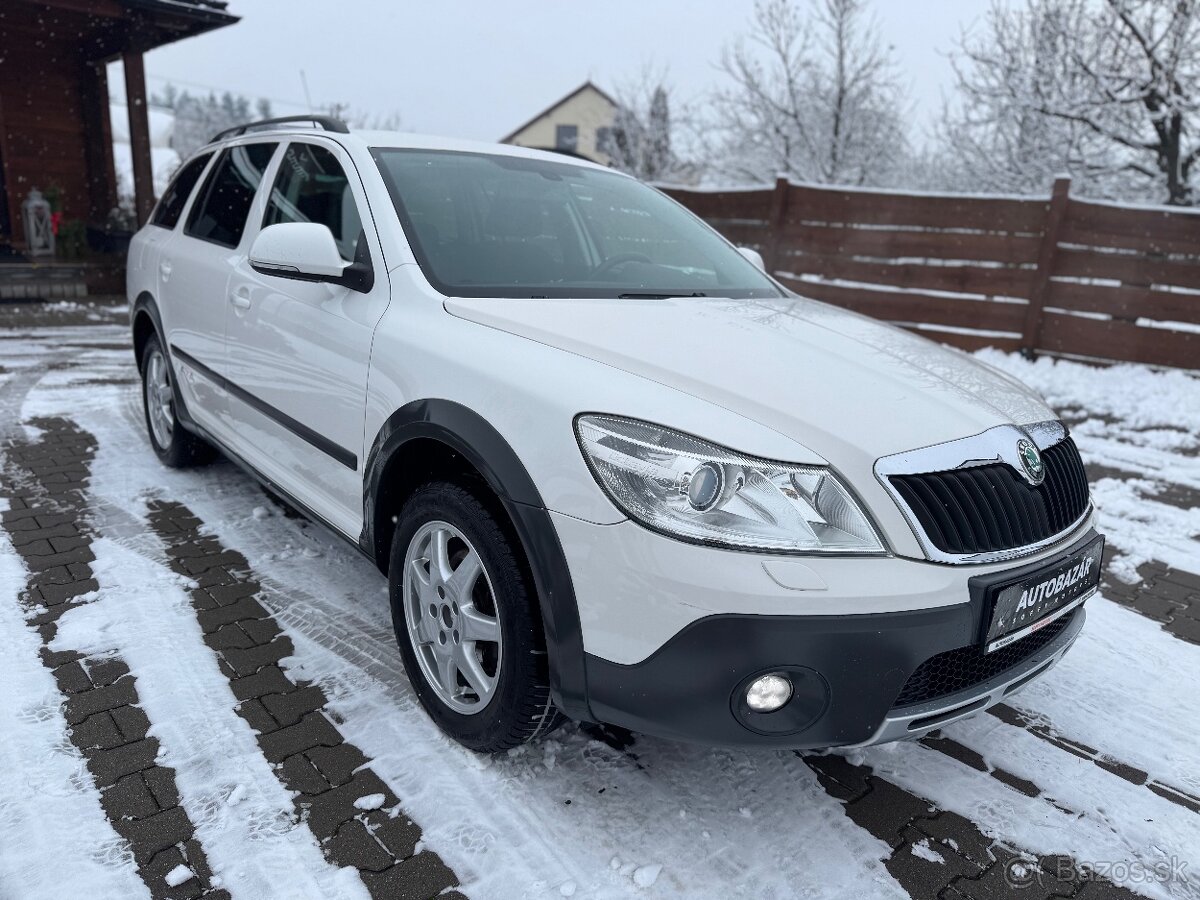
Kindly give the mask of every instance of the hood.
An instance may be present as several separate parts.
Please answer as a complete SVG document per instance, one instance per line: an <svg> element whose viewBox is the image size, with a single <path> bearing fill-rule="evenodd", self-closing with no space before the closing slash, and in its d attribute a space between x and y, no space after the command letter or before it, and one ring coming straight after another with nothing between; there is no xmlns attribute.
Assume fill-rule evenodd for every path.
<svg viewBox="0 0 1200 900"><path fill-rule="evenodd" d="M1026 424L1057 418L1037 394L1014 380L960 352L857 314L808 299L736 300L716 298L675 298L662 300L448 299L445 307L453 315L565 350L652 380L729 409L790 437L837 465L849 460L868 469L881 456L973 435L1001 423ZM659 423L671 426L669 411L664 410ZM721 443L719 433L699 436ZM594 410L619 415L623 410Z"/></svg>

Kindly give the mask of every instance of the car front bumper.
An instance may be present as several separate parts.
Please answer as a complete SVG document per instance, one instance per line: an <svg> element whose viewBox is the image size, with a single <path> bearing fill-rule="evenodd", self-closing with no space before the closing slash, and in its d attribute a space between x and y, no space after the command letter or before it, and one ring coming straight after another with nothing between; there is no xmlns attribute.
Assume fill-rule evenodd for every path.
<svg viewBox="0 0 1200 900"><path fill-rule="evenodd" d="M1054 624L986 658L979 649L985 618L983 585L1026 575L1074 554L1096 535L1088 524L1061 546L1031 559L992 566L950 566L898 559L832 559L812 562L814 590L784 591L799 614L776 614L781 600L759 581L748 590L754 556L678 544L663 551L693 559L691 569L644 548L645 543L669 540L641 531L643 550L633 558L610 554L614 526L568 526L559 533L588 529L593 539L585 549L574 540L563 541L567 559L574 563L582 553L605 570L589 572L586 581L573 572L584 635L588 707L594 719L660 737L715 745L820 748L913 739L1001 701L1051 669L1073 644L1086 618L1081 606ZM895 603L902 608L856 614L811 614L805 610L829 608L829 594L843 591L838 572L853 581L874 567L887 573L874 596L862 596L862 605ZM795 687L794 697L780 711L765 714L749 712L743 701L746 685L761 674L787 672ZM688 608L689 620L649 652L631 661L611 659L594 650L595 644L621 648L613 629L627 628L639 650L653 635L657 621L672 621L678 603ZM911 677L932 671L946 680L921 694L905 687ZM925 578L931 602L922 608L904 608ZM705 556L723 561L732 571L711 570L699 561ZM725 597L725 611L714 611L713 592ZM854 608L854 598L836 597L841 608ZM639 592L640 609L625 602ZM742 583L741 593L728 589Z"/></svg>

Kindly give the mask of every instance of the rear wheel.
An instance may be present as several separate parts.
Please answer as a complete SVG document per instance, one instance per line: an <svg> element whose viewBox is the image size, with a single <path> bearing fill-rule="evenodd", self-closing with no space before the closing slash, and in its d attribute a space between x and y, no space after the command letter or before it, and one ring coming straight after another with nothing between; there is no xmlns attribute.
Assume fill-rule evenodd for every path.
<svg viewBox="0 0 1200 900"><path fill-rule="evenodd" d="M148 435L155 453L163 463L172 468L182 468L202 464L211 460L214 452L209 445L180 425L176 416L175 397L170 366L157 335L152 335L147 341L142 353L141 370L143 385L142 395Z"/></svg>
<svg viewBox="0 0 1200 900"><path fill-rule="evenodd" d="M405 667L422 707L447 734L471 749L483 752L503 751L530 740L557 724L557 714L550 700L547 660L539 609L515 541L475 493L453 483L435 481L417 490L404 505L393 537L389 573L393 621Z"/></svg>

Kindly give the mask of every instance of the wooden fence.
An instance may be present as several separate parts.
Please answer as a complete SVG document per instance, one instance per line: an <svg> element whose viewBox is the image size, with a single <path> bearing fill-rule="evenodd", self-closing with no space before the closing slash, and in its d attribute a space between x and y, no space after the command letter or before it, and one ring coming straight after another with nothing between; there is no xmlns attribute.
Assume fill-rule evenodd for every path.
<svg viewBox="0 0 1200 900"><path fill-rule="evenodd" d="M759 250L772 274L798 293L898 324L966 350L992 345L1002 349L1200 369L1200 211L1124 206L1072 198L1068 179L1057 180L1049 199L964 195L936 195L820 188L780 181L772 188L713 191L667 187L663 190L708 221L733 242Z"/></svg>

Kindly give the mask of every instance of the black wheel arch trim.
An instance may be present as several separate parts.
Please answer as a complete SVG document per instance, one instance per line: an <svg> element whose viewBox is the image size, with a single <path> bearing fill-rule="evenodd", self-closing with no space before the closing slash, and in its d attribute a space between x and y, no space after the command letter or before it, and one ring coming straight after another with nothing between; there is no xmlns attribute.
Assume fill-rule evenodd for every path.
<svg viewBox="0 0 1200 900"><path fill-rule="evenodd" d="M364 472L364 529L359 543L383 570L390 548L383 546L385 535L375 533L376 502L389 461L406 444L415 439L434 439L460 454L481 474L509 515L530 566L540 603L550 665L551 689L555 703L562 712L576 720L593 720L587 701L585 657L577 601L563 549L549 513L526 468L503 436L484 417L462 405L442 398L413 401L393 413L380 428L366 460Z"/></svg>

